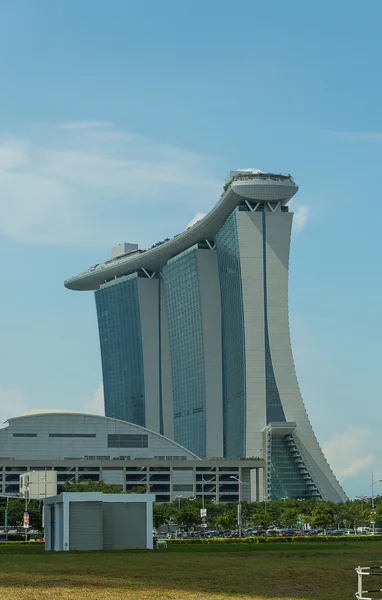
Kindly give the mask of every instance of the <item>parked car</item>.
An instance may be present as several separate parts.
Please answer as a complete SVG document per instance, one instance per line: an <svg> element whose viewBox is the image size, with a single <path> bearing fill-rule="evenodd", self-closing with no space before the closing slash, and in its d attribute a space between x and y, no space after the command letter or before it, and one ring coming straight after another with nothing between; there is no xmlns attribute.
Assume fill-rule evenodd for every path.
<svg viewBox="0 0 382 600"><path fill-rule="evenodd" d="M265 533L266 536L278 536L279 534L279 530L274 528L270 528L272 529L267 529Z"/></svg>
<svg viewBox="0 0 382 600"><path fill-rule="evenodd" d="M293 536L300 535L300 532L296 532L295 530L289 528L285 528L280 530L278 535L281 537Z"/></svg>

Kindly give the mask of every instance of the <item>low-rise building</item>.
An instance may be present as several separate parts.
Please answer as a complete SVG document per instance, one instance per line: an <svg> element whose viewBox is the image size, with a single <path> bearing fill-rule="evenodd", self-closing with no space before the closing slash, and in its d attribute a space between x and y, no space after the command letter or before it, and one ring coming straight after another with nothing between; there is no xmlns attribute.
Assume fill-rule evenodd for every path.
<svg viewBox="0 0 382 600"><path fill-rule="evenodd" d="M265 464L263 460L250 459L242 460L229 460L218 458L203 460L173 441L157 433L134 424L107 417L67 411L31 411L23 415L8 419L0 431L0 490L3 495L18 495L20 491L19 484L20 475L29 471L56 471L58 490L67 482L86 481L100 481L117 486L123 492L130 492L138 488L154 494L157 502L168 502L180 497L201 497L218 502L236 501L240 499L246 501L257 501L263 499L263 471Z"/></svg>

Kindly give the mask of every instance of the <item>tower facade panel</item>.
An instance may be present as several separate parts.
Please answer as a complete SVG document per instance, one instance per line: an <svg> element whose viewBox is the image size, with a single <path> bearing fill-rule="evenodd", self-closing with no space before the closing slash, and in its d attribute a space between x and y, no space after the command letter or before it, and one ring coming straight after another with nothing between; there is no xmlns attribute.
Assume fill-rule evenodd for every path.
<svg viewBox="0 0 382 600"><path fill-rule="evenodd" d="M98 320L102 363L106 416L122 419L142 426L146 424L144 378L142 344L140 308L139 304L138 279L135 274L106 284L96 294L96 304Z"/></svg>
<svg viewBox="0 0 382 600"><path fill-rule="evenodd" d="M140 277L135 274L104 284L96 293L96 300L104 384L105 416L123 419L173 438L173 420L172 389L167 322L167 313L164 301L163 283L160 278Z"/></svg>
<svg viewBox="0 0 382 600"><path fill-rule="evenodd" d="M174 439L201 457L212 456L223 456L222 434L221 345L220 299L216 256L214 250L193 248L169 261L162 271L166 298L172 377L173 385Z"/></svg>
<svg viewBox="0 0 382 600"><path fill-rule="evenodd" d="M246 404L245 349L244 334L242 284L240 264L240 255L236 216L234 212L216 236L216 244L219 270L221 301L222 347L222 389L224 448L224 457L240 458L245 455L246 431L246 419L245 412Z"/></svg>

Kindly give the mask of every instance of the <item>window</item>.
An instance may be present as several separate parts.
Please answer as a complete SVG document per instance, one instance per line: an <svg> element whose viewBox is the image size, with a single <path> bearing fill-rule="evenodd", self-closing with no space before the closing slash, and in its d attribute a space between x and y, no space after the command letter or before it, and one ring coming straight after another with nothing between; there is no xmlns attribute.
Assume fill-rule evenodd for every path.
<svg viewBox="0 0 382 600"><path fill-rule="evenodd" d="M180 472L187 471L193 471L193 467L173 467L173 470L176 471L182 471Z"/></svg>
<svg viewBox="0 0 382 600"><path fill-rule="evenodd" d="M108 434L108 448L148 448L148 434Z"/></svg>
<svg viewBox="0 0 382 600"><path fill-rule="evenodd" d="M37 437L37 433L13 433L13 437Z"/></svg>
<svg viewBox="0 0 382 600"><path fill-rule="evenodd" d="M173 490L174 492L181 491L186 492L188 491L193 492L193 485L191 484L174 484L173 486Z"/></svg>
<svg viewBox="0 0 382 600"><path fill-rule="evenodd" d="M17 466L19 467L7 467L4 469L8 472L20 472L27 471L27 467L21 466Z"/></svg>
<svg viewBox="0 0 382 600"><path fill-rule="evenodd" d="M99 467L78 467L78 471L91 472L99 472Z"/></svg>
<svg viewBox="0 0 382 600"><path fill-rule="evenodd" d="M95 438L97 434L89 433L51 433L50 432L49 437L54 438Z"/></svg>

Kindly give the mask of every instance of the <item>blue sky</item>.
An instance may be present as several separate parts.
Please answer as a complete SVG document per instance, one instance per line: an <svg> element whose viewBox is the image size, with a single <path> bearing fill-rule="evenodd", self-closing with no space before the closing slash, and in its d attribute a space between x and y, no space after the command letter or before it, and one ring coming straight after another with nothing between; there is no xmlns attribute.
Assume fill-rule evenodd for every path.
<svg viewBox="0 0 382 600"><path fill-rule="evenodd" d="M340 481L349 495L370 493L371 470L382 479L379 380L381 357L381 229L380 168L382 156L382 44L380 34L381 2L324 1L314 5L301 1L267 3L244 0L237 5L225 0L143 0L139 3L128 0L13 0L0 0L0 253L2 257L2 286L0 320L0 416L5 418L30 408L64 408L95 411L100 404L101 371L93 294L65 291L62 281L108 256L111 246L125 240L147 245L181 231L198 212L206 212L215 203L228 170L251 167L293 174L300 187L293 206L298 218L292 241L290 292L291 331L298 377L312 424Z"/></svg>

